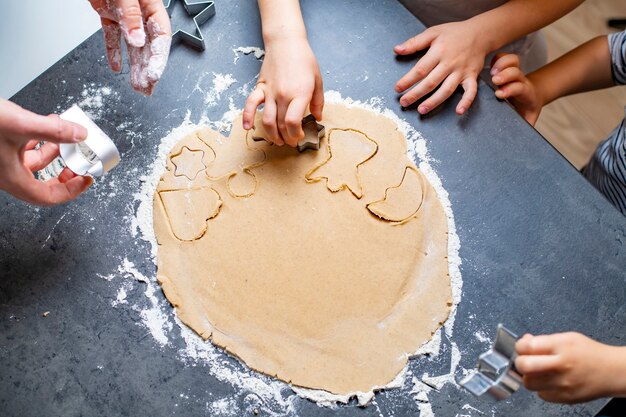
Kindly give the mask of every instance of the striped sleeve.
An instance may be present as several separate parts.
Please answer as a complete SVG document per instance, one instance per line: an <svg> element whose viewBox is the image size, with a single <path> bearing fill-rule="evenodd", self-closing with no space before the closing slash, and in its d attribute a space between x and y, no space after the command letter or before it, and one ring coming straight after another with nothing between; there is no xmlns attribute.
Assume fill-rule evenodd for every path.
<svg viewBox="0 0 626 417"><path fill-rule="evenodd" d="M622 85L626 85L626 31L621 32L610 34L608 37L609 48L611 56L613 77L616 84Z"/></svg>

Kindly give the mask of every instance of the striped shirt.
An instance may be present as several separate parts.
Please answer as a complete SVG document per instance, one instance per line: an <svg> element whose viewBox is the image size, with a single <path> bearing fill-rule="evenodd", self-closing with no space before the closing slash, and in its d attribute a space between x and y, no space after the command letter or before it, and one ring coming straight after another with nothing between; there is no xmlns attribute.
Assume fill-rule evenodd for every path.
<svg viewBox="0 0 626 417"><path fill-rule="evenodd" d="M614 205L626 216L626 119L624 119L618 127L612 132L608 138L599 145L587 166L582 170L585 177ZM611 56L613 77L616 85L626 85L626 30L625 32L615 33L608 36L609 48Z"/></svg>

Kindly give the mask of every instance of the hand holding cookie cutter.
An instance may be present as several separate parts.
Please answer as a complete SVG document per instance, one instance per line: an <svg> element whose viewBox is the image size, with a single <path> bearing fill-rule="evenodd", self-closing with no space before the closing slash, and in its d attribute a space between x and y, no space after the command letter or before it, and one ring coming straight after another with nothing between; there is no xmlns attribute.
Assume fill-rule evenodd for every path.
<svg viewBox="0 0 626 417"><path fill-rule="evenodd" d="M297 149L301 153L308 149L315 150L315 151L319 150L321 140L325 135L325 126L317 122L313 115L309 114L302 119L302 127L306 136L297 143ZM254 136L251 138L255 141L268 141L264 137L258 136ZM306 133L310 131L312 134L308 135Z"/></svg>
<svg viewBox="0 0 626 417"><path fill-rule="evenodd" d="M60 115L60 118L79 124L86 128L88 133L87 137L83 142L71 144L65 143L60 145L60 154L66 166L73 172L78 175L88 175L96 177L102 176L115 167L120 162L120 155L118 149L112 141L77 105L73 105L72 107Z"/></svg>
<svg viewBox="0 0 626 417"><path fill-rule="evenodd" d="M515 360L517 356L515 349L515 345L518 337L499 323L497 330L496 337L491 349L480 355L476 370L468 376L459 381L459 384L476 396L481 396L486 393L498 401L506 399L520 388L522 381L521 373L515 368Z"/></svg>

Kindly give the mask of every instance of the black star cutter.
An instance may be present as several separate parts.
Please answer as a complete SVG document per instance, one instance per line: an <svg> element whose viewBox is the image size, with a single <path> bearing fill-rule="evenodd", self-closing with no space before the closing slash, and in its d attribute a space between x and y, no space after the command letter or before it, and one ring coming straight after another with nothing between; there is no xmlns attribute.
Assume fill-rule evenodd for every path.
<svg viewBox="0 0 626 417"><path fill-rule="evenodd" d="M201 1L184 0L167 0L165 7L169 15L171 16L173 6L176 1L182 1L186 11L190 16L194 16L193 19L195 26L195 34L191 34L183 30L179 29L174 32L172 36L172 43L184 42L189 45L199 50L204 51L206 47L204 38L199 27L216 14L214 1L200 0Z"/></svg>

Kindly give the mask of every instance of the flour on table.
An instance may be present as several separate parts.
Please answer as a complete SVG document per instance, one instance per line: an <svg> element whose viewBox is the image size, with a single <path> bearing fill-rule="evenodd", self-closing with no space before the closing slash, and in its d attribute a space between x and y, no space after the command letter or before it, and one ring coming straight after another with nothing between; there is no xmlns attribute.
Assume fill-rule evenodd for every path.
<svg viewBox="0 0 626 417"><path fill-rule="evenodd" d="M162 296L155 276L145 276L129 259L124 259L118 271L120 275L142 282L148 307L133 306L140 311L141 322L160 345L167 346L171 338L182 338L185 346L178 351L180 360L188 364L208 364L207 372L220 381L231 384L238 392L233 396L208 404L208 410L219 410L236 399L244 397L246 409L260 408L271 415L296 415L295 405L298 396L311 399L322 406L335 407L337 403L347 403L351 397L338 397L323 391L297 388L252 371L206 341L180 322L172 308ZM325 94L327 102L339 102L383 114L395 121L399 129L407 138L408 154L418 163L418 167L435 189L448 219L448 255L453 304L448 320L432 339L415 352L415 356L430 354L433 358L440 353L443 335L450 342L451 352L449 373L439 375L408 378L407 366L390 385L379 389L409 386L423 417L433 415L428 395L434 385L439 388L448 383L456 384L454 378L462 354L453 340L455 316L462 292L462 278L460 273L459 240L449 199L440 179L431 165L433 161L428 153L426 140L414 129L392 111L383 107L384 101L376 97L364 103L340 96L340 92L329 91ZM153 196L158 182L165 167L166 158L169 152L178 141L199 127L191 121L191 113L189 110L183 123L161 140L155 160L141 179L141 186L134 198L138 204L135 214L131 220L131 232L151 244L151 260L155 261L157 246L153 228ZM199 122L225 131L228 123L239 111L231 100L229 111L219 121L203 120ZM215 84L222 93L235 82L235 78L225 76ZM360 404L366 404L374 397L374 392L353 394ZM118 304L118 308L128 308Z"/></svg>
<svg viewBox="0 0 626 417"><path fill-rule="evenodd" d="M206 93L204 101L207 106L210 107L216 105L220 99L223 92L224 92L234 84L238 81L230 74L213 73L214 77L212 83L212 88Z"/></svg>
<svg viewBox="0 0 626 417"><path fill-rule="evenodd" d="M119 99L119 94L107 86L99 86L94 83L89 84L84 86L78 101L77 105L95 121L101 118L104 112L104 107L112 101Z"/></svg>
<svg viewBox="0 0 626 417"><path fill-rule="evenodd" d="M235 56L233 63L236 64L242 54L245 55L253 55L257 60L261 60L265 54L264 50L258 47L249 46L245 47L239 47L232 49Z"/></svg>

